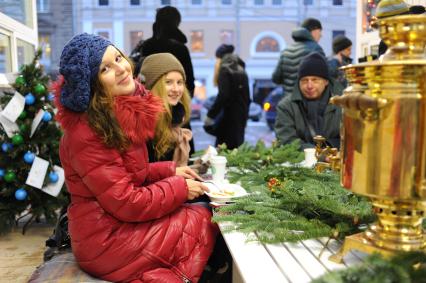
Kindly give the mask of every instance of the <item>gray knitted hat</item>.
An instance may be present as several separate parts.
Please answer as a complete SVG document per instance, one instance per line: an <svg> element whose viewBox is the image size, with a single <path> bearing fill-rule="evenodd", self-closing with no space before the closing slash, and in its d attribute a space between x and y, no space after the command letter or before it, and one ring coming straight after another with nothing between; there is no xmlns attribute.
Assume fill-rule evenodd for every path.
<svg viewBox="0 0 426 283"><path fill-rule="evenodd" d="M60 60L59 72L65 78L65 83L62 87L60 101L65 107L76 112L84 112L88 108L91 96L91 84L93 79L95 78L99 71L99 67L102 61L103 56L108 46L113 44L103 37L91 34L83 33L73 37L65 46L62 52Z"/></svg>
<svg viewBox="0 0 426 283"><path fill-rule="evenodd" d="M155 84L163 75L168 73L172 71L177 71L181 73L186 82L186 78L184 69L180 62L170 53L158 53L146 57L143 62L140 73L144 76L145 80L145 85L150 91Z"/></svg>

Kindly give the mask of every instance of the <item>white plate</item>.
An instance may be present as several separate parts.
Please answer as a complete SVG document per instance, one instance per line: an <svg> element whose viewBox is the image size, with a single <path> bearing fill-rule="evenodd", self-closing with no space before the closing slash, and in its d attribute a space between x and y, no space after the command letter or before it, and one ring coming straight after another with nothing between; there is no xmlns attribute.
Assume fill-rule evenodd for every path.
<svg viewBox="0 0 426 283"><path fill-rule="evenodd" d="M206 193L209 197L211 201L218 202L218 203L231 202L236 198L242 197L248 195L248 194L244 188L239 185L235 184L230 184L228 183L217 185L208 182L204 182L205 185L209 188L210 192L206 192ZM224 196L220 191L221 188L225 193Z"/></svg>

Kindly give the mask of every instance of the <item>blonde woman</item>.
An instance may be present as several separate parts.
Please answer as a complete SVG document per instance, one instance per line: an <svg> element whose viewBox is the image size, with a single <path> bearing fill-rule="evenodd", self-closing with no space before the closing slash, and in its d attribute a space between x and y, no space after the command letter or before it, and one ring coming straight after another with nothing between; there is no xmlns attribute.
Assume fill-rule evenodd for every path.
<svg viewBox="0 0 426 283"><path fill-rule="evenodd" d="M159 117L154 138L148 145L149 155L150 161L164 161L168 160L176 162L177 166L186 166L188 163L190 148L189 142L192 138L192 132L188 129L181 127L189 121L191 112L190 105L191 99L185 83L186 78L184 69L180 62L170 53L158 53L146 57L141 68L141 73L145 79L145 86L152 91L153 95L162 99L163 105L165 110Z"/></svg>

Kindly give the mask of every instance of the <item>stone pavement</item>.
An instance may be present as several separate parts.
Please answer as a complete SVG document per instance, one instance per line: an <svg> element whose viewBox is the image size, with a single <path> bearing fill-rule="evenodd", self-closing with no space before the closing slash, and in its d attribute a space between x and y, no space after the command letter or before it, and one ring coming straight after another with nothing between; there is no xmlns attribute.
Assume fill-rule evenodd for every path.
<svg viewBox="0 0 426 283"><path fill-rule="evenodd" d="M15 283L27 282L36 267L43 263L43 254L45 246L45 242L52 233L53 231L53 227L45 224L36 224L31 225L27 230L26 234L22 236L22 228L16 228L10 233L0 236L0 282L4 283L17 282Z"/></svg>

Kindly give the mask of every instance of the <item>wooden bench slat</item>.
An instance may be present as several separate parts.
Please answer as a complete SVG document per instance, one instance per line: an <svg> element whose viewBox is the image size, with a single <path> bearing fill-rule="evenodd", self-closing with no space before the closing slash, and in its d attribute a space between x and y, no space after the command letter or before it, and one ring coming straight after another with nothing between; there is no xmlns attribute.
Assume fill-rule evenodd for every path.
<svg viewBox="0 0 426 283"><path fill-rule="evenodd" d="M362 257L363 259L366 255L366 254L356 251L350 251L344 258L344 262L346 266L348 266L361 263L363 262ZM328 244L327 247L330 251L333 254L337 253L340 249L342 245L342 243L333 239L331 239ZM319 238L321 239L317 239L322 242L321 243L325 245L328 239L324 238Z"/></svg>
<svg viewBox="0 0 426 283"><path fill-rule="evenodd" d="M223 233L224 238L233 258L235 264L238 268L242 279L247 283L256 283L261 282L276 283L286 283L288 281L277 266L263 245L257 242L246 242L247 238L243 233L235 232Z"/></svg>
<svg viewBox="0 0 426 283"><path fill-rule="evenodd" d="M345 264L339 264L329 260L329 256L333 255L332 254L327 248L324 248L324 244L320 241L316 239L312 239L310 240L306 240L302 242L309 251L325 266L328 271L339 269L346 268Z"/></svg>
<svg viewBox="0 0 426 283"><path fill-rule="evenodd" d="M299 263L292 255L287 249L286 247L281 244L267 244L266 247L270 253L278 263L281 269L289 280L291 282L303 283L312 281L306 272Z"/></svg>
<svg viewBox="0 0 426 283"><path fill-rule="evenodd" d="M311 278L313 279L323 274L327 271L320 261L309 252L300 241L297 243L283 243L289 250L290 252L299 263L302 263L304 268Z"/></svg>

